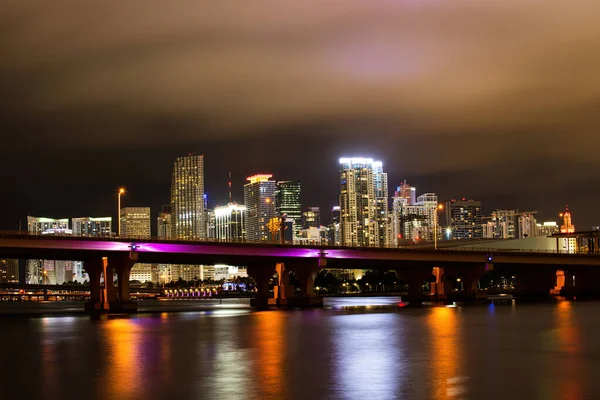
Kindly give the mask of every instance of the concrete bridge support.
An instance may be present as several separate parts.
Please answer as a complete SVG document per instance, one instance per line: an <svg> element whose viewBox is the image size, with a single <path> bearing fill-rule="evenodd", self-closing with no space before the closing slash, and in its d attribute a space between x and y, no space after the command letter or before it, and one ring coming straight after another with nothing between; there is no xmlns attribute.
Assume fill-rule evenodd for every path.
<svg viewBox="0 0 600 400"><path fill-rule="evenodd" d="M90 299L85 306L86 310L92 312L108 312L113 311L117 312L137 310L137 303L130 301L129 290L129 273L135 261L131 260L129 256L125 255L111 256L107 259L105 258L93 259L84 261L84 267L90 279ZM114 274L113 271L117 272L119 285L118 290L114 286L113 278ZM104 284L99 283L101 275L104 275Z"/></svg>
<svg viewBox="0 0 600 400"><path fill-rule="evenodd" d="M432 299L440 300L444 300L451 296L453 290L452 283L448 278L447 280L446 269L448 268L437 267L433 267L432 273L435 280L430 283L430 295Z"/></svg>
<svg viewBox="0 0 600 400"><path fill-rule="evenodd" d="M248 275L254 279L257 293L254 299L251 299L251 306L258 308L266 308L269 304L269 298L271 297L269 289L269 281L273 276L275 272L275 266L271 264L266 264L262 265L252 265L247 268Z"/></svg>
<svg viewBox="0 0 600 400"><path fill-rule="evenodd" d="M397 271L396 275L400 277L404 283L408 285L408 295L402 297L402 301L407 301L413 304L419 304L429 298L423 291L423 284L432 277L432 269L426 268L414 268L412 269L402 269Z"/></svg>

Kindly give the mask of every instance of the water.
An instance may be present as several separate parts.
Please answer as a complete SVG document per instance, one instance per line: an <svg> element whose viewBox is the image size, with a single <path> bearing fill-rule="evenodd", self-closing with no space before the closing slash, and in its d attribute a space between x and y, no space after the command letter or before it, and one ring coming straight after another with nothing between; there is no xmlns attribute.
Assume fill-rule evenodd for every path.
<svg viewBox="0 0 600 400"><path fill-rule="evenodd" d="M332 300L324 310L255 312L245 308L228 309L220 308L203 312L167 313L95 320L87 316L15 317L0 318L0 398L53 399L319 399L596 399L600 398L600 302L568 302L457 307L400 308L388 299Z"/></svg>

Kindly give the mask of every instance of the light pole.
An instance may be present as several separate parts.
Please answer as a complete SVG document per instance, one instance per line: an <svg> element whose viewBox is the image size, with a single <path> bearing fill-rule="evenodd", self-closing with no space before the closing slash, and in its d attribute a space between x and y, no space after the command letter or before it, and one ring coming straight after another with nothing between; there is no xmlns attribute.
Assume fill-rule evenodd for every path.
<svg viewBox="0 0 600 400"><path fill-rule="evenodd" d="M121 187L118 192L118 205L117 203L118 209L117 217L118 221L118 226L117 237L120 237L120 233L121 223L120 219L121 201L121 197L124 193L125 195L125 189Z"/></svg>
<svg viewBox="0 0 600 400"><path fill-rule="evenodd" d="M444 208L443 204L438 204L436 207L435 212L434 231L434 250L437 250L437 236L438 218L438 211L443 210Z"/></svg>

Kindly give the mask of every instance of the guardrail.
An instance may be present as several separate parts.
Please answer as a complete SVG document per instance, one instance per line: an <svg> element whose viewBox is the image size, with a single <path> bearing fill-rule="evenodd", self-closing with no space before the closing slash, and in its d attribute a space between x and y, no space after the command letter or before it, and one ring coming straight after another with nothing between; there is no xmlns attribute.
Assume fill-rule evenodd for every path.
<svg viewBox="0 0 600 400"><path fill-rule="evenodd" d="M477 252L494 254L503 253L553 254L570 256L585 255L600 255L600 248L593 253L580 249L576 252L569 252L560 250L538 249L504 248L487 248L479 246L455 245L448 245L450 241L439 241L437 250L433 248L433 243L409 245L394 247L370 247L348 246L294 244L288 243L284 244L264 242L254 242L243 240L201 239L184 240L180 239L166 239L153 236L149 237L83 236L74 236L70 234L34 234L22 231L0 230L0 236L16 236L59 239L85 241L91 240L98 241L147 241L178 244L220 244L243 245L266 247L285 247L316 248L325 250L329 249L352 250L373 250L396 251L427 252L435 251L436 253L453 252ZM469 240L470 244L478 243L478 239ZM491 239L481 239L482 243ZM565 236L574 236L577 234L569 234ZM509 238L506 242L513 240Z"/></svg>

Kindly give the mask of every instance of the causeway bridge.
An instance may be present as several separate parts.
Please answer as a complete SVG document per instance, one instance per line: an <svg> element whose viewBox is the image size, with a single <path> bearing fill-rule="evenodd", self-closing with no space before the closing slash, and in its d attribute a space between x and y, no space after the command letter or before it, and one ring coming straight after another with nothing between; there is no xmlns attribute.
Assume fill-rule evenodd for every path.
<svg viewBox="0 0 600 400"><path fill-rule="evenodd" d="M314 278L320 269L378 269L395 271L398 277L408 285L408 302L418 302L429 298L422 291L422 285L427 281L431 282L433 296L441 299L453 289L446 276L461 277L465 297L475 295L478 281L490 270L499 269L516 278L515 296L547 296L557 282L557 274L561 277L560 285L565 293L580 295L600 293L600 253L572 254L548 251L527 251L475 248L432 249L424 248L364 248L199 241L173 241L115 238L106 239L60 236L0 234L0 258L64 260L83 261L84 267L90 278L90 301L85 305L89 311L136 310L136 304L129 299L129 275L134 263L178 264L195 265L227 264L247 267L249 275L256 281L257 295L252 304L258 307L270 305L287 306L319 306L323 300L313 292ZM288 283L290 270L299 278L302 291L298 295ZM269 280L277 271L280 284L275 288L273 297L269 291ZM116 288L109 278L101 286L101 276L117 274L118 284Z"/></svg>

